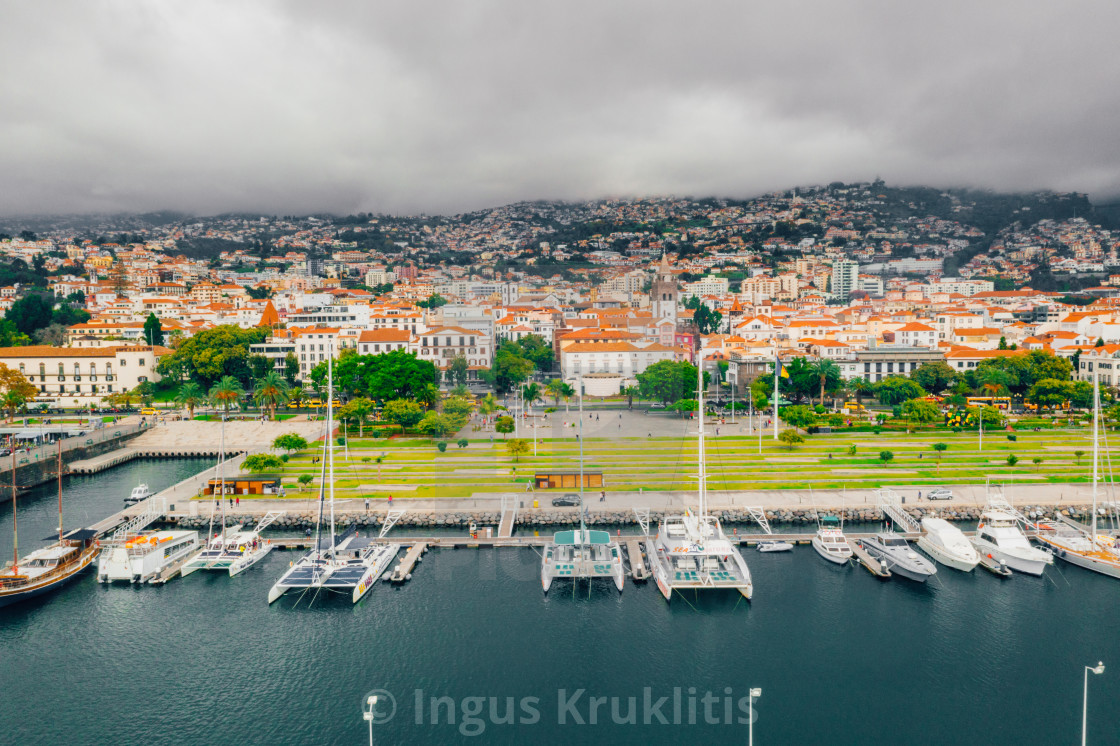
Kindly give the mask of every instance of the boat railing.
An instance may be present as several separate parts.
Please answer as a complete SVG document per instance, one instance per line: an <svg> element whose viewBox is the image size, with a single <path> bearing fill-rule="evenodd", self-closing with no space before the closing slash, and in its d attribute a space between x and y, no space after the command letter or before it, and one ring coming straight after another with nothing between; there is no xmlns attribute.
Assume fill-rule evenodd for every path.
<svg viewBox="0 0 1120 746"><path fill-rule="evenodd" d="M52 568L46 572L33 577L24 575L0 577L0 590L19 588L32 584L37 585L56 577L65 575L72 571L74 565L78 565L82 563L87 553L96 550L96 545L92 545L87 549L81 550L71 559Z"/></svg>

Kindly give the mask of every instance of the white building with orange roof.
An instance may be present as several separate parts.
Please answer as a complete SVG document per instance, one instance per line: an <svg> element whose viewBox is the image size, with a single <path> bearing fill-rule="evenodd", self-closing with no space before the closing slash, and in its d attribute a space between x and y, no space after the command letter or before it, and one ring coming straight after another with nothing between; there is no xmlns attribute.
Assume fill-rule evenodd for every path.
<svg viewBox="0 0 1120 746"><path fill-rule="evenodd" d="M895 329L895 343L910 346L934 347L938 339L938 332L936 328L924 323L913 321Z"/></svg>
<svg viewBox="0 0 1120 746"><path fill-rule="evenodd" d="M683 349L654 342L638 342L619 341L615 342L574 343L565 347L561 354L561 376L568 380L595 373L614 373L625 379L632 379L651 365L664 360L676 360L685 359L686 354Z"/></svg>

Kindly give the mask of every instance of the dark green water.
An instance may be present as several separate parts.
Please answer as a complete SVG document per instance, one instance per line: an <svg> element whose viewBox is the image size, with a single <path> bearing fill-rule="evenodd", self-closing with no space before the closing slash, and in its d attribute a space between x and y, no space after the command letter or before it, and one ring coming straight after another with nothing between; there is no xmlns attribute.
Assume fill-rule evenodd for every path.
<svg viewBox="0 0 1120 746"><path fill-rule="evenodd" d="M160 587L104 587L86 577L52 597L0 610L0 743L69 743L286 744L367 742L360 702L369 690L384 689L396 698L396 717L375 728L376 743L747 743L737 701L753 686L762 688L754 731L758 743L1059 744L1079 742L1083 665L1103 659L1110 669L1090 681L1090 743L1120 743L1120 583L1064 565L1048 579L939 571L940 584L924 587L900 580L880 582L861 569L828 565L805 546L785 555L745 553L756 580L755 600L749 604L729 595L666 604L654 586L628 585L621 596L609 585L556 586L547 598L540 593L535 554L529 550L433 550L401 589L380 584L357 606L333 597L310 606L287 599L267 607L266 591L295 555L278 552L236 579L200 573ZM143 475L155 490L204 465L161 461L131 465L67 485L66 499L102 518ZM24 503L31 537L47 536L53 525L53 494L46 490ZM573 709L588 722L592 697L606 697L596 724L560 723L559 691L570 699L582 687ZM451 697L457 724L447 725L447 708L439 706L440 725L430 724L432 697ZM624 717L634 696L638 725L612 723L611 698ZM10 552L10 508L0 514L0 552ZM668 698L644 726L646 687L652 702ZM513 698L514 717L537 723L497 724L507 712L507 698ZM674 725L673 688L681 687L681 725ZM718 698L708 714L720 724L705 724L704 693ZM688 725L689 687L695 689L696 725ZM422 724L417 724L416 690L422 690Z"/></svg>

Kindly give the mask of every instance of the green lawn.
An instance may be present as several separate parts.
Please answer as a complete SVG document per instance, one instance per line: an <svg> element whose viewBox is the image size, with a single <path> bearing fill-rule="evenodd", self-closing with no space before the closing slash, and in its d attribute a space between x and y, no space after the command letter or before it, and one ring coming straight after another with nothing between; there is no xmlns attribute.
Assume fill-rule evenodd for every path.
<svg viewBox="0 0 1120 746"><path fill-rule="evenodd" d="M915 433L842 433L807 436L805 443L792 449L764 437L760 456L756 437L727 436L707 439L708 486L714 490L826 489L837 488L867 489L889 485L917 485L997 482L1056 483L1081 482L1089 480L1091 443L1087 429L1016 433L1018 440L1011 443L1003 433L986 434L983 450L979 451L976 434L935 431ZM460 449L453 440L442 454L429 439L351 439L348 459L342 449L336 452L336 487L340 498L394 494L394 498L423 497L465 497L475 494L520 491L538 469L578 469L579 444L571 439L542 439L537 442L537 456L530 452L513 461L500 438L491 443L488 436ZM608 491L667 490L696 490L697 444L695 438L586 439L585 468L603 471ZM311 463L318 450L293 455L283 474L289 497L302 500L313 492L301 492L296 478L309 473L317 486L322 463ZM931 446L936 441L949 444L939 460ZM891 451L895 457L886 464L879 457L880 451ZM1112 436L1118 446L1108 452L1120 459L1120 438ZM1010 454L1020 459L1013 467L1005 461ZM1086 453L1079 460L1072 451L1081 449ZM851 444L858 446L854 456L848 452ZM380 472L376 459L384 454Z"/></svg>

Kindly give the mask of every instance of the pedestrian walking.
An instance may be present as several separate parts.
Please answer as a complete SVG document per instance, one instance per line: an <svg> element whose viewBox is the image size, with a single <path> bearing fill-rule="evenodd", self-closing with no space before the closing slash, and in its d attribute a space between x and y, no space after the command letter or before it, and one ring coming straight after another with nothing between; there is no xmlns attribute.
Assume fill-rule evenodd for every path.
<svg viewBox="0 0 1120 746"><path fill-rule="evenodd" d="M393 496L390 494L388 497L388 503L390 507L391 507L393 500Z"/></svg>
<svg viewBox="0 0 1120 746"><path fill-rule="evenodd" d="M370 501L368 497L365 500L365 511L368 515L369 512L370 506Z"/></svg>
<svg viewBox="0 0 1120 746"><path fill-rule="evenodd" d="M239 495L236 499L236 505L239 507L240 500Z"/></svg>

